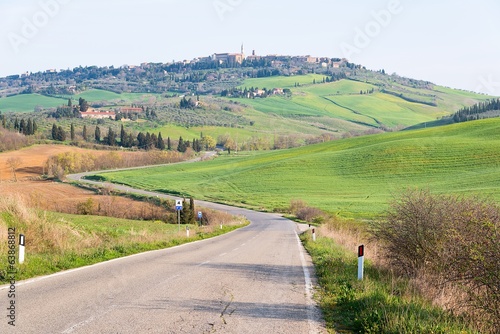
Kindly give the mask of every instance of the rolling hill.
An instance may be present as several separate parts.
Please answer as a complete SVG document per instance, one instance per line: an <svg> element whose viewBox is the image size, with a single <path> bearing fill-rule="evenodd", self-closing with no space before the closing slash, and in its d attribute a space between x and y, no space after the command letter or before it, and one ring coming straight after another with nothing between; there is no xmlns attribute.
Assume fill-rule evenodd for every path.
<svg viewBox="0 0 500 334"><path fill-rule="evenodd" d="M376 217L384 211L393 194L410 187L426 188L437 193L477 194L490 196L496 200L500 200L500 157L497 152L500 145L500 119L490 119L435 128L389 133L346 139L294 149L269 152L234 155L225 154L212 161L189 165L179 165L143 170L101 174L109 180L147 189L188 195L200 199L232 203L270 210L286 208L292 199L302 199L310 205L344 216L370 218Z"/></svg>

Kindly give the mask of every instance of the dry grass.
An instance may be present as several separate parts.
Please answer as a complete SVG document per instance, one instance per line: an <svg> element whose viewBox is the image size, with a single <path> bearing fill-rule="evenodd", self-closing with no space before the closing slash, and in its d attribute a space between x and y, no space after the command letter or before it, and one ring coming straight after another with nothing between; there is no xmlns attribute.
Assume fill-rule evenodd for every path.
<svg viewBox="0 0 500 334"><path fill-rule="evenodd" d="M32 252L39 253L49 252L56 253L61 253L65 251L81 251L89 247L93 247L100 243L99 239L96 235L87 234L83 235L81 231L77 231L72 229L71 225L55 224L48 219L45 212L29 208L20 196L5 196L0 198L0 213L2 213L2 218L0 218L0 230L3 238L6 234L9 226L17 226L22 229L24 234L31 236L26 241L26 245ZM6 243L0 243L0 253L6 254Z"/></svg>

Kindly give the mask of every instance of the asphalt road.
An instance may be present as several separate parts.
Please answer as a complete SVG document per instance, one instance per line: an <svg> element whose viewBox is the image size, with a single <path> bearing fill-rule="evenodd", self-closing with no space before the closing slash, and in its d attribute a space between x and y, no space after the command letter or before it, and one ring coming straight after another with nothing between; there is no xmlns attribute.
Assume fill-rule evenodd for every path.
<svg viewBox="0 0 500 334"><path fill-rule="evenodd" d="M5 315L1 317L0 333L325 333L324 324L319 310L312 299L313 279L313 267L297 236L298 224L277 215L262 213L210 203L197 201L197 205L226 211L236 215L245 215L253 224L219 237L167 249L139 254L53 275L16 283L16 327L8 325L8 286L0 287L1 302L0 307ZM127 187L115 186L126 191ZM71 177L78 179L81 175Z"/></svg>

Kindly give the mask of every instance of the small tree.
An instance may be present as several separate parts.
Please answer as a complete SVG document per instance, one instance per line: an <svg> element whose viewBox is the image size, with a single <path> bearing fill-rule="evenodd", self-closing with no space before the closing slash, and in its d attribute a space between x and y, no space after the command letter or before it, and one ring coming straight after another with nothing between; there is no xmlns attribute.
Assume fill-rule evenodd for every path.
<svg viewBox="0 0 500 334"><path fill-rule="evenodd" d="M11 170L13 174L14 181L17 182L17 176L16 172L19 167L22 163L22 160L18 157L12 157L6 160L7 164Z"/></svg>

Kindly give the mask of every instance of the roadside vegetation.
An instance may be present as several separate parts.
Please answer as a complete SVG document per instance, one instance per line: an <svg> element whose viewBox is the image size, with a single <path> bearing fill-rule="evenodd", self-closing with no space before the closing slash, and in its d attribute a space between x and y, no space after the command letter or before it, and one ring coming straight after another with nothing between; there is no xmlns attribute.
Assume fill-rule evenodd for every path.
<svg viewBox="0 0 500 334"><path fill-rule="evenodd" d="M475 197L433 195L426 191L408 190L397 196L392 203L384 219L369 225L341 218L307 206L301 201L294 201L291 206L292 213L313 223L322 223L316 230L317 238L313 241L310 232L302 234L301 239L313 259L320 286L317 296L329 330L334 333L496 333L500 325L500 275L500 243L500 208L490 201ZM363 281L357 281L357 246L365 244L365 276Z"/></svg>
<svg viewBox="0 0 500 334"><path fill-rule="evenodd" d="M0 236L1 240L7 240L8 228L16 228L16 234L24 234L26 238L26 260L24 264L17 264L17 270L16 279L20 280L96 263L141 252L165 248L211 237L222 234L248 224L242 217L234 217L224 213L203 209L204 215L204 225L200 226L196 223L182 225L180 231L176 224L170 224L157 220L134 220L86 215L75 215L51 212L30 208L20 197L2 196L0 200ZM7 264L7 243L0 243L0 263ZM0 270L0 284L7 283L6 276L6 267L2 266ZM190 236L187 237L186 228L190 228Z"/></svg>

